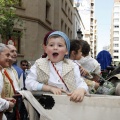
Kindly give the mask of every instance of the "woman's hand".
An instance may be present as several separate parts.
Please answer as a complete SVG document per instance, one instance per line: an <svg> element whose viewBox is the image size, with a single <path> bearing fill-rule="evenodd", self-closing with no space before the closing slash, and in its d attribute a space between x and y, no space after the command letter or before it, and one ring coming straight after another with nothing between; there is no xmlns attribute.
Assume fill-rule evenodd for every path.
<svg viewBox="0 0 120 120"><path fill-rule="evenodd" d="M7 111L11 111L15 105L16 104L10 101L9 102L9 107Z"/></svg>
<svg viewBox="0 0 120 120"><path fill-rule="evenodd" d="M13 98L5 98L5 100L9 101L9 109L8 107L7 111L11 111L15 105L16 104L16 100Z"/></svg>
<svg viewBox="0 0 120 120"><path fill-rule="evenodd" d="M11 102L16 103L16 100L13 98L5 98L6 100Z"/></svg>

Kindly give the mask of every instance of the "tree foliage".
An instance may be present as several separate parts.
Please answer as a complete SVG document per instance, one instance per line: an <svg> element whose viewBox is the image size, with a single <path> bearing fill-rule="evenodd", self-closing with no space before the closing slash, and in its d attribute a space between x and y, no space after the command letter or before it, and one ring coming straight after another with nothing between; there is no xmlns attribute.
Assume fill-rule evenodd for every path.
<svg viewBox="0 0 120 120"><path fill-rule="evenodd" d="M0 0L0 32L2 39L10 39L12 35L13 36L15 37L19 36L20 37L22 35L21 32L14 32L14 27L16 23L17 25L18 26L22 26L22 21L16 14L16 10L15 6L17 6L19 2L19 0Z"/></svg>

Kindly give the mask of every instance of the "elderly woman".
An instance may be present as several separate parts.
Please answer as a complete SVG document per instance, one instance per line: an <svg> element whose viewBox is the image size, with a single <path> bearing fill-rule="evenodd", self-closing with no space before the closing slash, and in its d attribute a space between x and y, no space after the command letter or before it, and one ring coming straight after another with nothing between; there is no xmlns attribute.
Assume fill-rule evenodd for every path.
<svg viewBox="0 0 120 120"><path fill-rule="evenodd" d="M10 52L6 45L1 43L0 44L0 97L2 96L1 92L2 93L3 86L3 82L2 69L6 67L9 67L9 61L11 57L10 56ZM6 98L4 99L0 98L0 116L0 120L6 120L6 118L3 114L4 111L6 110L10 110L14 107L16 100L13 98Z"/></svg>

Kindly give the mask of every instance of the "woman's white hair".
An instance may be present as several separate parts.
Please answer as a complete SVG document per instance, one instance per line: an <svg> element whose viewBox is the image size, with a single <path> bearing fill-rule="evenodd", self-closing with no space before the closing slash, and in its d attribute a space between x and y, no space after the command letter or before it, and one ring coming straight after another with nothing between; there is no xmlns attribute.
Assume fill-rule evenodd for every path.
<svg viewBox="0 0 120 120"><path fill-rule="evenodd" d="M7 45L6 45L2 43L0 43L0 53L4 51L5 48L8 48Z"/></svg>

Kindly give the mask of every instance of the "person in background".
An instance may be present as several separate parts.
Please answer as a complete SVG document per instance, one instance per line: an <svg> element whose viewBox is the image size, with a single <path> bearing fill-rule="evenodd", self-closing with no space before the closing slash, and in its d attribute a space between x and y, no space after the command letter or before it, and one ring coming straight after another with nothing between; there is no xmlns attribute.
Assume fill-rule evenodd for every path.
<svg viewBox="0 0 120 120"><path fill-rule="evenodd" d="M28 69L28 61L26 60L21 60L20 62L20 66L23 71L25 72L26 69Z"/></svg>
<svg viewBox="0 0 120 120"><path fill-rule="evenodd" d="M22 90L20 88L20 79L19 81L17 72L12 65L13 65L14 62L16 62L17 56L17 51L15 47L16 46L11 45L7 45L8 49L9 48L11 59L9 62L9 67L5 68L4 67L3 76L4 84L4 88L2 92L5 98L6 97L13 97L17 95L18 94L20 93L18 91ZM19 117L16 113L15 109L13 109L13 110L9 112L10 111L6 111L5 114L8 120L11 120L19 118ZM18 101L17 96L16 100L17 106L19 102L20 105L21 103L21 101ZM15 107L16 109L16 106ZM18 112L18 109L17 110Z"/></svg>
<svg viewBox="0 0 120 120"><path fill-rule="evenodd" d="M28 66L26 70L25 71L26 77L30 72L31 64L28 60Z"/></svg>
<svg viewBox="0 0 120 120"><path fill-rule="evenodd" d="M7 111L11 111L15 105L16 101L14 98L4 98L6 97L2 98L1 97L3 97L2 93L3 86L3 84L4 86L2 72L3 72L3 68L9 67L9 60L11 59L10 54L10 52L8 48L5 44L0 43L0 115L0 120L7 120L7 119L3 113L7 110Z"/></svg>
<svg viewBox="0 0 120 120"><path fill-rule="evenodd" d="M46 58L41 58L37 60L36 60L35 64L31 67L30 72L26 79L26 86L28 90L39 90L51 92L51 93L59 95L63 92L67 93L70 97L70 100L75 102L79 102L83 100L84 96L88 91L88 87L81 76L80 73L78 65L77 65L71 60L66 58L70 57L69 56L70 44L69 38L66 35L66 34L60 31L57 31L53 32L48 36L47 41L46 48L44 45L45 54L46 52L47 56Z"/></svg>
<svg viewBox="0 0 120 120"><path fill-rule="evenodd" d="M101 67L99 63L98 63L96 59L92 58L89 54L90 50L90 46L87 41L81 40L80 41L82 45L82 59L81 57L78 61L78 63L80 63L82 67L83 67L89 72L93 72L97 74L100 74L101 72Z"/></svg>
<svg viewBox="0 0 120 120"><path fill-rule="evenodd" d="M71 39L70 46L70 55L69 53L70 57L71 60L74 60L75 63L79 65L80 69L80 72L82 76L84 76L88 75L88 72L76 61L82 58L82 50L81 52L82 48L82 45L80 41L75 39L73 39L72 41Z"/></svg>
<svg viewBox="0 0 120 120"><path fill-rule="evenodd" d="M20 80L21 75L23 72L23 71L17 64L17 59L12 65L17 72L18 73L18 77Z"/></svg>
<svg viewBox="0 0 120 120"><path fill-rule="evenodd" d="M97 89L99 86L99 82L98 82L100 79L99 75L101 75L101 67L99 63L98 63L96 59L93 58L89 55L90 51L90 46L87 41L83 40L80 40L80 41L82 45L82 57L78 60L77 60L80 65L81 63L81 66L91 74L92 74L93 78L91 79L93 80L98 84L94 84L95 88ZM95 93L95 90L91 89L90 91L94 91L92 92Z"/></svg>
<svg viewBox="0 0 120 120"><path fill-rule="evenodd" d="M17 55L17 51L15 47L16 46L11 45L7 45L8 49L9 47L11 59L9 62L9 67L5 68L4 71L3 75L4 77L4 85L5 87L4 92L3 90L5 96L8 97L12 97L15 93L16 92L20 90L20 81L19 81L17 72L12 65L15 61L16 63ZM13 85L12 85L10 81L14 82L13 83Z"/></svg>
<svg viewBox="0 0 120 120"><path fill-rule="evenodd" d="M22 120L26 119L25 120L27 119L27 112L24 104L22 100L22 95L18 92L21 90L21 86L20 81L18 78L18 76L17 72L12 65L14 64L12 63L15 63L17 59L17 50L15 46L11 45L7 45L8 49L9 47L11 59L9 62L9 67L5 68L4 71L4 75L3 73L4 79L4 83L5 89L3 89L4 96L6 97L10 96L11 98L12 96L16 98L16 100L17 106L15 106L17 110L17 113L20 113L18 114L16 114L16 112L15 108L12 112L7 112L5 113L7 117L8 120L20 119L21 118Z"/></svg>
<svg viewBox="0 0 120 120"><path fill-rule="evenodd" d="M82 77L83 76L85 81L90 89L91 91L91 88L97 89L99 87L99 83L96 82L88 79L85 77L89 76L89 75L88 71L83 68L78 62L77 60L81 59L82 57L82 43L78 40L71 40L70 45L70 59L71 59L79 66Z"/></svg>
<svg viewBox="0 0 120 120"><path fill-rule="evenodd" d="M12 65L11 65L16 71L18 75L18 79L20 79L20 77L23 72L23 71L17 64L17 51L16 47L12 45L8 45L9 48L11 53L12 61Z"/></svg>
<svg viewBox="0 0 120 120"><path fill-rule="evenodd" d="M26 72L28 68L28 61L26 60L21 60L20 62L20 66L23 71L23 72L21 76L23 79L23 84L22 82L23 86L23 89L26 90L25 81L27 74L27 72Z"/></svg>

